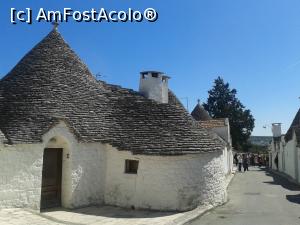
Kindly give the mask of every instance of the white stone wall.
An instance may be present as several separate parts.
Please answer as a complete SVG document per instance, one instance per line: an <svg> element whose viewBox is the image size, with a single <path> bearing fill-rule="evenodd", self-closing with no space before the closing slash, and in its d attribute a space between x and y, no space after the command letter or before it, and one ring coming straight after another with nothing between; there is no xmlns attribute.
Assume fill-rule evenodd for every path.
<svg viewBox="0 0 300 225"><path fill-rule="evenodd" d="M226 145L227 143L227 147L223 150L224 160L224 167L225 175L231 174L233 170L233 158L231 138L230 132L230 128L228 119L226 119L225 122L226 126L212 128L212 131L217 134L218 134L219 138L220 136Z"/></svg>
<svg viewBox="0 0 300 225"><path fill-rule="evenodd" d="M229 172L229 167L228 156L228 152L226 147L223 151L223 161L224 171L224 175L227 175Z"/></svg>
<svg viewBox="0 0 300 225"><path fill-rule="evenodd" d="M228 147L226 147L223 151L223 158L224 172L225 176L230 175L232 173L233 169L233 154L231 149L230 146L228 150Z"/></svg>
<svg viewBox="0 0 300 225"><path fill-rule="evenodd" d="M196 207L201 204L217 205L223 203L226 197L224 157L223 152L166 157L156 156L133 155L127 151L119 151L109 146L98 143L78 143L65 124L61 122L43 136L43 142L39 144L32 144L8 146L0 145L0 208L9 207L26 207L39 210L40 205L43 157L44 148L63 148L62 183L62 206L68 208L74 208L94 204L108 204L126 207L166 210L188 210ZM139 164L138 174L124 174L125 159L139 159Z"/></svg>
<svg viewBox="0 0 300 225"><path fill-rule="evenodd" d="M298 147L297 146L297 142L295 134L294 133L292 138L289 142L285 143L285 141L283 137L282 138L279 147L280 145L279 151L275 152L274 149L274 145L272 142L272 168L276 170L275 162L274 162L276 155L277 152L278 154L278 163L279 171L285 173L296 181L300 182L300 176L299 178L300 172L300 162L300 151Z"/></svg>
<svg viewBox="0 0 300 225"><path fill-rule="evenodd" d="M39 145L17 145L8 147L0 146L0 208L13 207L29 207L35 209L39 209L40 203L41 181L42 170L43 152L43 148Z"/></svg>
<svg viewBox="0 0 300 225"><path fill-rule="evenodd" d="M194 208L201 204L208 204L217 205L223 203L226 198L226 190L224 180L224 161L222 152L205 154L201 154L182 156L174 156L170 157L133 155L128 152L118 152L116 149L108 148L106 181L105 194L105 203L125 207L130 207L160 210L178 210L182 211ZM139 160L138 174L125 174L124 172L126 159L132 159Z"/></svg>
<svg viewBox="0 0 300 225"><path fill-rule="evenodd" d="M43 138L44 143L48 143L46 147L63 147L64 149L63 155L62 188L62 206L69 208L74 208L94 204L102 204L103 202L104 185L106 164L105 145L98 143L79 143L69 131L67 127L64 123L60 123L49 131ZM56 143L51 143L51 138L56 137Z"/></svg>
<svg viewBox="0 0 300 225"><path fill-rule="evenodd" d="M103 199L106 161L105 158L105 146L101 144L79 144L69 131L65 124L61 123L56 126L47 133L43 138L43 143L32 145L27 144L23 145L6 146L0 146L0 208L9 207L26 207L35 209L39 209L40 205L42 173L43 153L45 147L59 148L63 148L62 189L62 204L64 207L71 208L94 204L103 204Z"/></svg>
<svg viewBox="0 0 300 225"><path fill-rule="evenodd" d="M296 178L295 167L295 152L296 144L294 139L286 143L285 150L284 149L285 155L285 173L289 175L290 176L295 179Z"/></svg>
<svg viewBox="0 0 300 225"><path fill-rule="evenodd" d="M298 169L297 173L298 171L297 175L298 175L297 181L300 185L300 148L298 147L297 146L296 153L296 158L298 165L297 166L297 171Z"/></svg>

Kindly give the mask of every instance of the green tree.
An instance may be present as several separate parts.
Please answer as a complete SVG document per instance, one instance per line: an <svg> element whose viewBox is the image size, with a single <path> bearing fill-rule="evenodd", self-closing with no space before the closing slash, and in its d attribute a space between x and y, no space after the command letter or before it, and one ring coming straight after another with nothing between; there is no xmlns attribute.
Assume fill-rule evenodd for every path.
<svg viewBox="0 0 300 225"><path fill-rule="evenodd" d="M239 150L248 151L249 146L247 142L253 130L254 126L254 119L249 109L245 109L244 105L240 101L236 96L238 90L229 88L229 83L225 83L221 77L219 77L214 81L214 85L212 89L208 91L209 96L206 103L203 106L209 113L212 118L228 118L230 123L230 127L232 139L232 144L235 149Z"/></svg>

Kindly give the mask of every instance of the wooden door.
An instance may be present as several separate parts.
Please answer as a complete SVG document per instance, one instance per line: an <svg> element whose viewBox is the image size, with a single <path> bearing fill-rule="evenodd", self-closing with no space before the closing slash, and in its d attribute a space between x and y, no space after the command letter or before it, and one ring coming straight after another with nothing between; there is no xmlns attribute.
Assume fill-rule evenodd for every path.
<svg viewBox="0 0 300 225"><path fill-rule="evenodd" d="M43 163L42 179L41 202L41 209L56 207L62 206L61 205L61 190L62 168L62 149L52 148L47 148L44 150Z"/></svg>

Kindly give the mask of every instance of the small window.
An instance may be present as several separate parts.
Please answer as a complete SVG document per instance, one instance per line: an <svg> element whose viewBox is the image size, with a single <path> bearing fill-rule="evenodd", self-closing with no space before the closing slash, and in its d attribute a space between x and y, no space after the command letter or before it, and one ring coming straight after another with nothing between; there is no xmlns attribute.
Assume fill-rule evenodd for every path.
<svg viewBox="0 0 300 225"><path fill-rule="evenodd" d="M157 73L152 73L152 77L157 78L158 78L159 74Z"/></svg>
<svg viewBox="0 0 300 225"><path fill-rule="evenodd" d="M138 167L139 161L137 160L125 160L125 173L132 174L137 174Z"/></svg>

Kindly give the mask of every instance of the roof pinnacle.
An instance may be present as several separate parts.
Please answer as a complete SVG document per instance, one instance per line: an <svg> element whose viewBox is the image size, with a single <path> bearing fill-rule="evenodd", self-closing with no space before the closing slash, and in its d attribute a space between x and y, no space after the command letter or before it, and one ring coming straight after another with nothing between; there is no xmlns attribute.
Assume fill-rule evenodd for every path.
<svg viewBox="0 0 300 225"><path fill-rule="evenodd" d="M56 21L54 21L52 22L53 28L53 30L57 30L59 25L60 24Z"/></svg>

